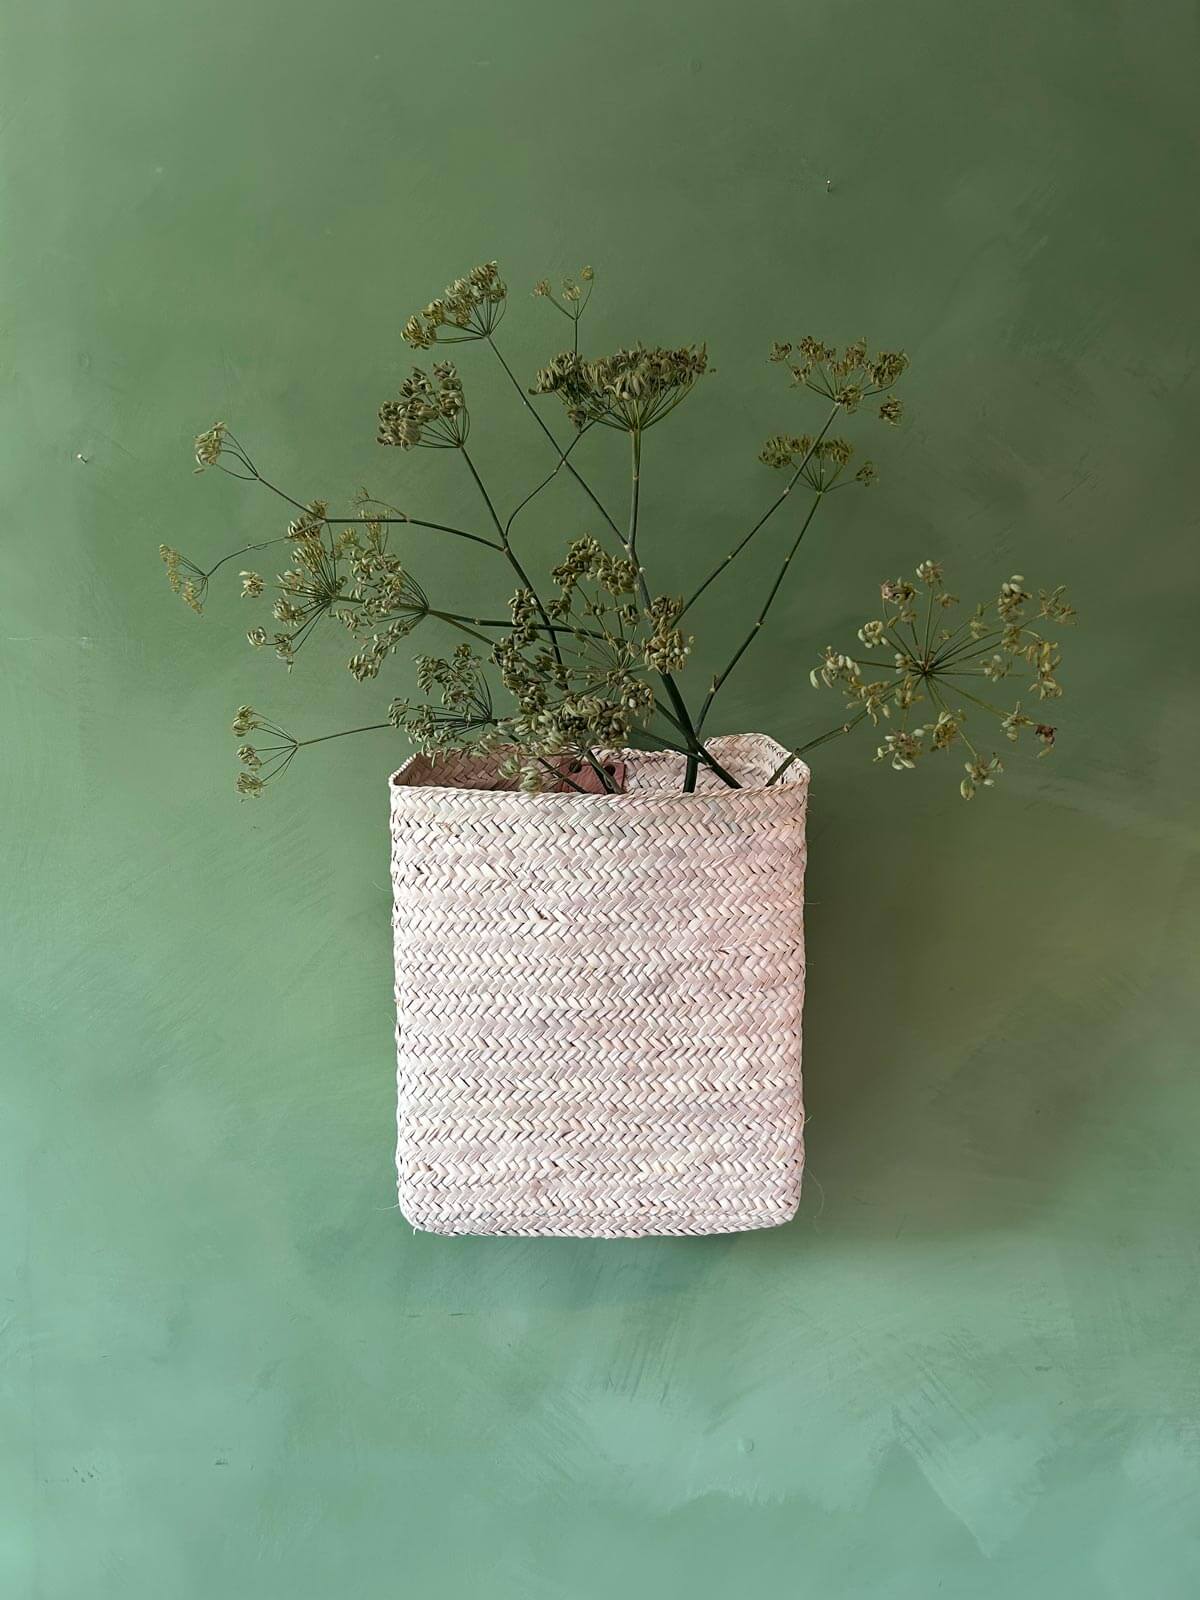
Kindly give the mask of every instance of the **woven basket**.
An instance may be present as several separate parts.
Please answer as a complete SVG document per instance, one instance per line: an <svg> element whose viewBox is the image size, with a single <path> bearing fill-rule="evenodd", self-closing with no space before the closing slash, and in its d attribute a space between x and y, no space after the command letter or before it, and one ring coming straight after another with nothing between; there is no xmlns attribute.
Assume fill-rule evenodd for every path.
<svg viewBox="0 0 1200 1600"><path fill-rule="evenodd" d="M682 756L624 750L627 792L617 795L515 792L495 775L500 758L412 758L390 780L398 1057L398 1172L400 1207L414 1227L445 1234L632 1236L733 1232L785 1223L798 1206L803 1156L800 1029L804 974L802 914L808 769L798 762L770 789L764 783L787 752L762 735L713 739L710 750L745 786L735 791L702 768L696 794L681 794Z"/></svg>

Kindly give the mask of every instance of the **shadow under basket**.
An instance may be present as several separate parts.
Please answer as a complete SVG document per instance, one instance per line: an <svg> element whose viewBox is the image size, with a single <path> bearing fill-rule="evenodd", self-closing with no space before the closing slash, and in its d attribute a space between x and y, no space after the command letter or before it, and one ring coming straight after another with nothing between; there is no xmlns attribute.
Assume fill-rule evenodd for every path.
<svg viewBox="0 0 1200 1600"><path fill-rule="evenodd" d="M733 790L702 766L696 794L682 794L683 756L622 750L627 787L622 794L520 793L496 777L503 756L412 758L390 780L398 1062L398 1183L401 1211L415 1227L436 1233L616 1237L726 1233L776 1225L792 1219L799 1201L803 1154L801 1019L804 978L803 889L808 768L795 761L779 784L765 785L788 752L762 734L714 738L708 748L744 787Z"/></svg>

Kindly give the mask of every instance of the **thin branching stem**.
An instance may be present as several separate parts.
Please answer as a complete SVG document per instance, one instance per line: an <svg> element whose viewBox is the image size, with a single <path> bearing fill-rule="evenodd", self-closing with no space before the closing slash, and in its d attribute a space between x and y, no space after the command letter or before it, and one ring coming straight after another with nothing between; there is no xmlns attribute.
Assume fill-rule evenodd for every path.
<svg viewBox="0 0 1200 1600"><path fill-rule="evenodd" d="M824 491L818 490L815 495L813 502L788 553L759 613L749 632L725 668L716 677L702 706L697 726L702 729L714 699L747 650L762 627L774 601L787 575L788 570L823 499Z"/></svg>
<svg viewBox="0 0 1200 1600"><path fill-rule="evenodd" d="M499 536L503 551L523 587L532 597L535 606L551 640L551 646L556 658L561 666L561 657L548 613L524 567L510 545L506 529L501 522L492 500L464 444L461 448L461 454L482 497Z"/></svg>
<svg viewBox="0 0 1200 1600"><path fill-rule="evenodd" d="M839 408L834 407L820 432L814 440L803 460L795 470L785 487L760 518L734 548L708 575L686 602L679 614L681 618L708 588L746 547L790 495L795 485L800 479L814 452L822 441L837 415Z"/></svg>
<svg viewBox="0 0 1200 1600"><path fill-rule="evenodd" d="M636 566L636 527L640 472L640 430L632 430L634 461L631 495L631 540L625 536L596 494L568 458L570 450L564 451L543 418L530 401L524 389L490 333L487 339L523 404L553 447L559 458L559 467L565 466L624 546ZM689 763L690 787L694 788L695 774L690 770L694 759L703 759L729 786L738 787L737 782L701 745L684 700L671 674L660 674L679 725L693 747L693 756ZM644 575L639 566L640 587L644 601L648 603L649 594ZM549 622L535 596L539 611L549 630ZM499 532L505 535L492 511Z"/></svg>
<svg viewBox="0 0 1200 1600"><path fill-rule="evenodd" d="M465 635L491 648L492 642L488 637L471 626L469 620L456 614L431 609L427 615L443 621Z"/></svg>
<svg viewBox="0 0 1200 1600"><path fill-rule="evenodd" d="M950 665L959 666L964 662L975 659L981 656L994 653L997 642L1003 637L1003 630L997 630L992 633L970 641L964 641L957 649L944 653L937 658L935 664L940 672Z"/></svg>
<svg viewBox="0 0 1200 1600"><path fill-rule="evenodd" d="M296 749L305 748L320 743L354 734L376 731L393 727L392 723L380 723L343 730L333 733L308 739L296 741Z"/></svg>
<svg viewBox="0 0 1200 1600"><path fill-rule="evenodd" d="M675 715L688 743L688 756L683 792L694 792L699 762L703 760L729 787L740 787L739 783L711 754L701 742L680 689L671 673L661 671L660 676ZM639 592L644 606L648 609L652 601L645 573L637 555L641 468L641 431L636 429L630 432L631 448L631 486L628 530L623 540L626 556L635 569Z"/></svg>
<svg viewBox="0 0 1200 1600"><path fill-rule="evenodd" d="M864 707L851 719L796 748L777 766L767 781L768 788L779 781L795 762L807 753L836 738L846 735L869 714Z"/></svg>
<svg viewBox="0 0 1200 1600"><path fill-rule="evenodd" d="M563 451L552 431L527 395L523 386L507 362L494 339L489 335L487 341L495 353L522 402L551 444L558 456L560 465L565 465L568 471L602 516L612 532L621 538L621 530L593 490L571 462L567 459L569 452Z"/></svg>
<svg viewBox="0 0 1200 1600"><path fill-rule="evenodd" d="M246 545L222 557L202 575L209 579L227 562L247 553L271 547L280 544L290 543L285 535L265 541Z"/></svg>
<svg viewBox="0 0 1200 1600"><path fill-rule="evenodd" d="M507 519L505 527L506 534L510 532L513 524L519 514L533 499L552 483L564 466L569 464L567 459L592 425L588 424L578 433L565 453L561 454L559 462L551 472L532 490L520 501Z"/></svg>
<svg viewBox="0 0 1200 1600"><path fill-rule="evenodd" d="M326 526L356 526L368 521L383 524L409 525L441 532L495 549L503 549L502 545L482 535L453 526L401 514L387 517L333 516L326 514L319 519ZM226 475L245 481L256 482L294 508L308 515L312 515L311 507L298 500L260 473L239 445L238 456L249 468L248 473L237 473L218 463ZM267 544L286 541L272 541L260 545L247 546L246 549L263 548Z"/></svg>
<svg viewBox="0 0 1200 1600"><path fill-rule="evenodd" d="M538 764L545 770L565 784L572 790L578 793L588 793L583 787L572 780L569 775L544 757L537 757Z"/></svg>

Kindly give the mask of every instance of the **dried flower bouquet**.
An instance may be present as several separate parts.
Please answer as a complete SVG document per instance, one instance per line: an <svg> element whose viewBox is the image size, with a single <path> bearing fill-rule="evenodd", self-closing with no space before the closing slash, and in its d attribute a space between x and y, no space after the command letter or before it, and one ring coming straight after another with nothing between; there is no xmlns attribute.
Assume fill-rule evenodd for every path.
<svg viewBox="0 0 1200 1600"><path fill-rule="evenodd" d="M619 783L600 753L631 744L680 754L682 791L692 792L702 767L730 788L739 784L708 745L714 702L768 620L810 525L833 493L874 484L877 470L845 435L844 425L868 412L892 426L903 416L895 388L909 365L903 352L870 353L862 340L838 350L811 337L773 345L768 356L795 388L822 401L826 413L815 432L773 434L759 458L785 480L763 511L684 598L654 591L644 561L639 495L645 436L690 395L708 371L707 349L633 346L590 360L579 353L579 326L595 285L590 267L555 290L543 279L533 293L570 324L570 345L538 372L528 390L512 369L496 337L510 298L495 262L476 267L406 322L402 337L417 350L464 343L489 347L539 432L552 465L517 504L502 515L468 447L472 421L458 367L447 358L416 367L379 411L378 441L387 447L437 449L457 455L479 498L480 523L467 529L423 518L363 492L346 515L289 494L268 479L224 422L199 435L196 462L266 487L296 513L281 536L238 549L205 567L162 545L169 582L193 610L201 611L210 580L226 564L260 550L284 549L283 569L273 584L249 566L239 573L244 597L272 595L272 625L251 626L247 639L290 666L318 623L328 618L353 636L349 670L358 681L375 680L399 646L422 624L440 625L463 636L453 652L417 657L418 699L393 698L383 722L300 739L246 705L235 716L242 796L257 796L310 744L377 728L400 729L419 753L435 757L501 752L500 777L525 789L613 790ZM775 785L800 756L868 721L879 730L874 759L906 772L927 754L954 749L961 755L963 797L993 784L1003 765L982 724L1014 744L1027 730L1043 756L1054 747L1055 728L1023 707L1060 697L1058 643L1044 631L1074 619L1060 587L1034 597L1019 574L1002 581L995 597L960 616L938 561L922 560L913 573L881 584L879 612L858 629L859 648L826 648L810 681L840 691L845 705L837 724L791 751L766 781ZM788 524L777 572L752 612L742 641L699 696L685 692L692 608L776 519ZM509 571L503 616L486 618L434 606L413 570L415 531L463 542ZM523 510L563 471L576 483L590 531L572 539L546 585L529 574L515 527ZM607 509L580 470L577 447L595 429L626 435L630 478L629 506L619 518ZM574 437L562 444L537 402L544 396L561 402ZM995 685L1012 674L1021 682L1020 697L997 702Z"/></svg>

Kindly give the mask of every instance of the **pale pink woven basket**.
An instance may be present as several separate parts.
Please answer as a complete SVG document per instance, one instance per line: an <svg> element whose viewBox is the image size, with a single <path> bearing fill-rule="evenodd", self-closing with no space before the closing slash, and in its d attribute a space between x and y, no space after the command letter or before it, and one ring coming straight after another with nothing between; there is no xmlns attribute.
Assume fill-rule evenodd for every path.
<svg viewBox="0 0 1200 1600"><path fill-rule="evenodd" d="M798 1206L803 1158L801 1019L804 980L803 889L808 769L797 761L776 786L765 782L787 753L764 735L713 739L710 750L745 786L732 790L703 769L696 795L681 794L682 756L625 750L627 792L617 795L515 793L495 776L500 758L412 758L390 780L398 1057L398 1174L400 1207L413 1226L438 1233L620 1237L733 1232L785 1223Z"/></svg>

